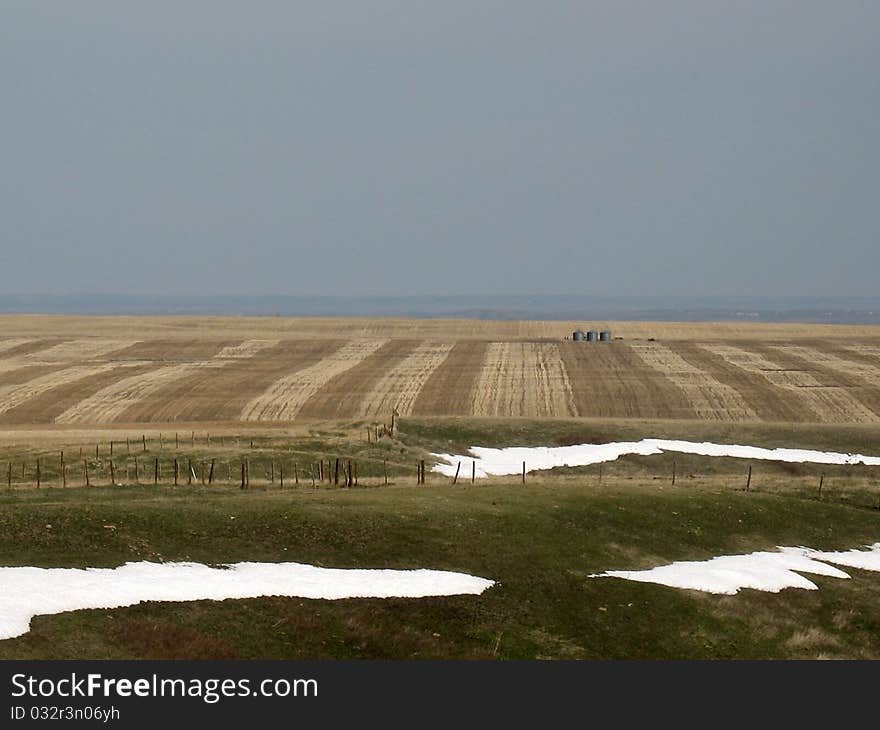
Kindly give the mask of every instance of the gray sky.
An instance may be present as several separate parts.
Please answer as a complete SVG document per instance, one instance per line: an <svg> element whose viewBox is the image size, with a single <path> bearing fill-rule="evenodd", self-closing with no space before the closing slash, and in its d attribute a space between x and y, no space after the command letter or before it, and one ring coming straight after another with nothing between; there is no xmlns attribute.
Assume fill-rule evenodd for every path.
<svg viewBox="0 0 880 730"><path fill-rule="evenodd" d="M880 250L880 2L798 0L498 1L208 2L52 2L0 0L0 269L6 292L393 294L488 293L876 295Z"/></svg>

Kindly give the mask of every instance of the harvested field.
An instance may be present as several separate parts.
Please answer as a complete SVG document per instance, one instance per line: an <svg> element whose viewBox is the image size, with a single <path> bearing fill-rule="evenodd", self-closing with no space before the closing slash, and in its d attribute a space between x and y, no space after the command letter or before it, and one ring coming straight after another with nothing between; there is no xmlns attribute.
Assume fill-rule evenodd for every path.
<svg viewBox="0 0 880 730"><path fill-rule="evenodd" d="M674 414L692 414L685 392L662 373L646 366L630 345L622 343L609 343L600 347L586 347L576 342L563 342L558 347L570 379L576 413L582 417L611 417L656 418Z"/></svg>
<svg viewBox="0 0 880 730"><path fill-rule="evenodd" d="M161 367L122 379L102 389L63 412L55 419L55 423L107 423L115 421L130 408L142 403L152 395L172 382L204 368L223 367L223 362L188 363Z"/></svg>
<svg viewBox="0 0 880 730"><path fill-rule="evenodd" d="M15 385L3 386L0 390L0 415L23 404L27 401L54 389L100 374L114 370L121 366L115 364L96 364L70 367L48 373Z"/></svg>
<svg viewBox="0 0 880 730"><path fill-rule="evenodd" d="M65 342L27 354L24 358L47 363L59 362L63 363L73 361L87 361L97 359L119 350L124 350L136 344L136 340L125 340L84 339Z"/></svg>
<svg viewBox="0 0 880 730"><path fill-rule="evenodd" d="M446 360L454 347L454 343L429 341L420 344L401 362L384 373L360 403L359 416L385 416L396 409L401 416L410 415L419 394L427 381L432 375Z"/></svg>
<svg viewBox="0 0 880 730"><path fill-rule="evenodd" d="M382 346L360 359L357 363L332 377L302 405L299 414L304 417L313 418L351 418L357 415L359 405L367 396L373 384L388 370L393 369L403 363L415 350L417 342L409 340L393 340L384 342ZM390 417L390 411L384 414L386 418Z"/></svg>
<svg viewBox="0 0 880 730"><path fill-rule="evenodd" d="M0 406L0 423L73 423L272 422L299 419L363 418L386 421L395 407L402 416L566 417L841 423L874 423L880 419L880 328L783 325L648 323L609 323L618 340L608 343L583 343L566 340L570 323L433 320L371 320L255 318L121 318L0 317L0 393L8 396Z"/></svg>
<svg viewBox="0 0 880 730"><path fill-rule="evenodd" d="M473 411L473 406L476 396L476 390L488 348L488 343L476 341L464 341L455 343L444 361L425 382L413 405L412 415L470 415Z"/></svg>
<svg viewBox="0 0 880 730"><path fill-rule="evenodd" d="M719 381L709 373L693 365L667 346L655 342L634 345L633 350L645 364L663 375L684 391L690 408L697 418L704 420L719 420L744 421L757 420L757 414L746 402L739 391Z"/></svg>
<svg viewBox="0 0 880 730"><path fill-rule="evenodd" d="M575 411L571 385L557 345L550 343L506 343L494 342L489 344L476 392L476 397L472 415L483 416L518 416L558 417L575 416Z"/></svg>
<svg viewBox="0 0 880 730"><path fill-rule="evenodd" d="M237 421L242 411L250 401L265 392L273 383L297 369L313 365L336 349L336 345L329 341L290 340L260 351L260 356L223 358L218 353L217 360L223 364L221 368L202 369L197 368L152 393L149 399L130 407L117 419L122 422L223 421Z"/></svg>
<svg viewBox="0 0 880 730"><path fill-rule="evenodd" d="M241 420L247 421L270 420L290 420L297 416L307 402L335 377L354 367L385 344L387 340L364 340L347 343L319 363L294 372L276 381L265 392L248 403L242 411Z"/></svg>
<svg viewBox="0 0 880 730"><path fill-rule="evenodd" d="M728 345L704 345L706 349L719 355L738 367L763 378L776 387L783 389L790 394L792 399L799 401L812 411L810 419L817 422L838 423L848 422L865 423L877 422L880 417L855 398L843 387L825 384L819 381L809 369L800 369L804 364L789 363L790 367L786 367L783 363L771 361L756 349L750 350ZM778 353L777 359L784 358L784 353Z"/></svg>

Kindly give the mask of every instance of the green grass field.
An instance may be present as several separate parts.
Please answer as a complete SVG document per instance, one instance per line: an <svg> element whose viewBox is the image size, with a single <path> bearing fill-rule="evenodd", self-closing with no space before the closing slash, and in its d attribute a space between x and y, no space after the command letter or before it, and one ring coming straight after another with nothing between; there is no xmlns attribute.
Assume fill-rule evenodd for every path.
<svg viewBox="0 0 880 730"><path fill-rule="evenodd" d="M803 658L878 658L880 575L847 568L852 581L811 576L820 591L788 589L777 595L748 590L726 597L588 575L610 569L646 568L668 562L791 545L847 550L880 540L879 485L874 468L755 463L752 492L744 491L745 461L678 456L679 478L674 488L668 479L670 455L625 458L605 466L600 484L596 466L531 475L524 486L518 477L459 483L429 473L427 486L415 486L415 461L430 451L472 445L550 444L662 436L777 446L793 446L879 453L880 431L865 428L771 427L736 428L693 424L405 420L396 439L369 445L359 440L357 423L293 438L228 449L231 461L247 455L263 468L274 460L333 455L360 459L361 485L352 489L261 482L244 491L224 480L210 487L149 484L66 489L20 486L0 492L0 564L52 567L115 566L133 560L222 562L297 561L330 567L433 568L467 572L499 581L481 596L415 599L326 601L280 598L214 602L148 603L124 609L79 611L35 618L28 635L0 642L0 658ZM390 486L383 486L382 460L390 462ZM820 501L815 481L826 472L826 487ZM2 458L34 456L8 449Z"/></svg>

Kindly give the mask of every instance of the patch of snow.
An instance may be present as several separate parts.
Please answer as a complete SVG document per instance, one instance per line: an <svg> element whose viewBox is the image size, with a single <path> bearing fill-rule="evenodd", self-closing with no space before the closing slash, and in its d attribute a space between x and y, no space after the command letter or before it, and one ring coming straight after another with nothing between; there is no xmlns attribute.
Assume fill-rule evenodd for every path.
<svg viewBox="0 0 880 730"><path fill-rule="evenodd" d="M744 588L776 593L788 587L817 590L817 585L798 573L805 573L847 579L849 575L829 563L880 572L880 543L876 543L865 550L853 550L842 552L824 552L802 547L779 547L776 552L762 551L749 554L722 556L703 561L683 561L640 571L609 571L588 576L592 578L613 577L701 591L715 594L732 595Z"/></svg>
<svg viewBox="0 0 880 730"><path fill-rule="evenodd" d="M0 640L27 634L32 616L84 609L125 607L146 601L182 601L235 599L275 596L322 599L406 597L411 598L468 594L478 595L493 585L493 581L461 573L432 570L333 569L297 563L263 563L245 562L213 567L197 563L170 563L132 562L114 569L96 568L76 569L66 568L0 567Z"/></svg>
<svg viewBox="0 0 880 730"><path fill-rule="evenodd" d="M679 440L645 439L637 442L615 442L604 444L586 444L558 447L510 447L506 448L470 447L468 456L435 453L431 455L449 463L437 463L431 471L454 477L458 461L462 463L462 475L467 476L471 469L471 462L475 463L477 477L520 474L524 461L528 472L566 466L581 466L613 461L624 455L651 455L672 452L719 457L723 456L757 460L767 460L799 463L880 465L880 457L857 454L781 448L772 449L750 446L692 442Z"/></svg>

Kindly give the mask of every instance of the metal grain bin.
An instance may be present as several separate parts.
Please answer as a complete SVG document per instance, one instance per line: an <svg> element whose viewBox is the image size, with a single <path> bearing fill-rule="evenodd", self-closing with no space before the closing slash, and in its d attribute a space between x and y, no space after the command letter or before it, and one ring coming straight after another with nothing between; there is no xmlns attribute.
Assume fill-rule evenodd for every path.
<svg viewBox="0 0 880 730"><path fill-rule="evenodd" d="M572 339L575 341L582 341L585 339L585 335L583 331L577 330L579 331L574 331L573 334Z"/></svg>
<svg viewBox="0 0 880 730"><path fill-rule="evenodd" d="M612 332L609 330L599 332L599 340L603 342L608 342L612 341Z"/></svg>
<svg viewBox="0 0 880 730"><path fill-rule="evenodd" d="M591 331L586 332L586 337L588 342L595 342L597 339L598 333L595 331Z"/></svg>

